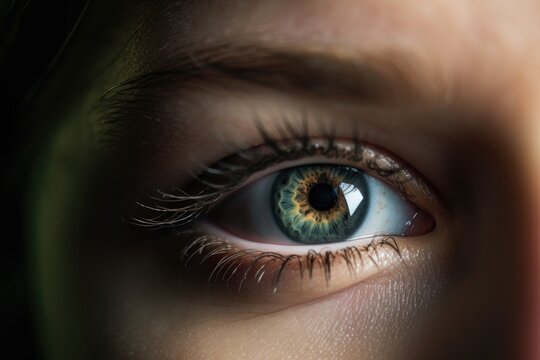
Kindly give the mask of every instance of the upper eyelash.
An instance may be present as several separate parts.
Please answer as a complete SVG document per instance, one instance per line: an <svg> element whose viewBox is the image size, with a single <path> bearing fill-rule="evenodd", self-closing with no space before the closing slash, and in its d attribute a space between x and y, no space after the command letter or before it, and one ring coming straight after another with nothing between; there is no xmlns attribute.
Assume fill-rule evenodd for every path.
<svg viewBox="0 0 540 360"><path fill-rule="evenodd" d="M370 149L357 140L351 140L354 148L349 150L341 149L335 144L337 139L334 134L312 138L307 134L308 128L304 125L304 132L299 132L291 126L278 127L281 136L287 136L286 131L294 136L282 141L275 139L267 129L260 122L256 123L262 138L265 142L264 146L272 152L258 158L248 151L241 150L214 165L207 167L199 174L192 174L196 182L203 189L191 194L184 190L176 188L171 192L157 191L159 197L152 196L153 205L138 203L142 208L155 213L152 217L136 217L132 220L137 225L150 228L182 228L200 219L226 194L237 189L253 174L275 164L306 157L320 155L332 158L338 158L349 159L355 162L365 160L364 152ZM411 194L407 193L403 185L412 179L411 175L396 163L387 163L381 164L376 157L370 159L365 163L368 169L376 172L380 177L391 179L392 184L406 197L411 198ZM232 158L247 163L238 165L231 163Z"/></svg>

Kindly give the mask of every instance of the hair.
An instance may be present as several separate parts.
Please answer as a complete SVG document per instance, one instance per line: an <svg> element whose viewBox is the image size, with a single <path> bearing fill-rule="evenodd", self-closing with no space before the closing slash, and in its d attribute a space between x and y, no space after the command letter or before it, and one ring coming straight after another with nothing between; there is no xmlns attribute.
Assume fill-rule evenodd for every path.
<svg viewBox="0 0 540 360"><path fill-rule="evenodd" d="M9 237L4 236L0 258L3 289L2 303L4 327L10 328L8 338L3 340L0 358L41 358L37 344L35 323L30 282L31 276L28 243L24 229L26 211L24 204L28 183L27 179L33 164L35 149L29 146L29 135L35 125L31 123L28 112L36 95L49 77L77 28L90 0L68 0L48 1L12 0L0 3L0 76L3 89L2 104L0 108L0 117L2 121L0 148L3 160L0 199L5 208L2 219L4 231L8 233ZM39 124L41 128L48 124Z"/></svg>

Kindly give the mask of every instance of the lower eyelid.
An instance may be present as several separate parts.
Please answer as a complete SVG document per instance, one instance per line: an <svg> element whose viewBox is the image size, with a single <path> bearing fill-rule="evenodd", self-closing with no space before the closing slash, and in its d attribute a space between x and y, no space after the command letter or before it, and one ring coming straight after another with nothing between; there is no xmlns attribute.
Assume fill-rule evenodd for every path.
<svg viewBox="0 0 540 360"><path fill-rule="evenodd" d="M344 242L306 245L298 245L292 242L291 245L285 244L277 244L257 242L249 241L232 235L207 222L204 222L197 227L200 231L220 239L225 239L230 244L240 249L249 249L256 245L258 251L265 252L273 252L285 255L298 255L302 256L306 255L310 252L320 252L331 251L335 252L348 246L363 247L376 242L381 239L394 239L398 237L394 236L377 236L371 235L365 236Z"/></svg>
<svg viewBox="0 0 540 360"><path fill-rule="evenodd" d="M366 280L376 275L383 275L392 268L407 264L416 255L409 251L407 246L403 246L403 239L384 237L372 239L365 245L348 246L333 250L317 250L311 249L306 252L305 245L301 254L283 254L276 251L262 251L239 247L215 236L198 234L182 252L182 263L190 269L186 273L196 277L198 282L205 281L214 289L220 289L230 295L238 295L244 300L258 302L282 302L288 304L311 300L317 297L327 295Z"/></svg>

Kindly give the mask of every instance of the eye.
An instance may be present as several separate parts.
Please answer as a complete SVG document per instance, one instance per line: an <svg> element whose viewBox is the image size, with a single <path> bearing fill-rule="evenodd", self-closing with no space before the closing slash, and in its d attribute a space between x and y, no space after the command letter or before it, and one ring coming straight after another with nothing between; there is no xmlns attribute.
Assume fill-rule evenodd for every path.
<svg viewBox="0 0 540 360"><path fill-rule="evenodd" d="M436 220L446 221L446 210L434 191L412 167L382 149L355 141L306 137L256 146L227 157L214 164L195 177L195 184L187 191L176 189L174 193L161 192L154 206L142 205L155 216L138 219L141 226L176 229L170 235L184 240L180 259L196 280L200 276L204 283L211 282L229 294L228 289L235 288L244 294L242 300L265 301L265 295L280 293L276 301L295 302L307 300L342 289L371 276L415 258L418 254L433 251L438 240Z"/></svg>
<svg viewBox="0 0 540 360"><path fill-rule="evenodd" d="M367 242L376 235L399 236L419 235L433 228L433 219L385 183L357 168L332 164L312 164L288 168L265 176L238 190L223 202L211 215L211 222L232 235L240 238L264 243L290 245L311 245L353 241L363 239Z"/></svg>
<svg viewBox="0 0 540 360"><path fill-rule="evenodd" d="M406 199L395 189L381 180L355 167L333 164L308 164L288 168L269 174L242 187L225 199L211 214L209 223L222 230L239 241L245 240L255 242L284 245L316 245L345 242L368 243L376 236L411 236L426 233L433 229L434 223L433 218Z"/></svg>

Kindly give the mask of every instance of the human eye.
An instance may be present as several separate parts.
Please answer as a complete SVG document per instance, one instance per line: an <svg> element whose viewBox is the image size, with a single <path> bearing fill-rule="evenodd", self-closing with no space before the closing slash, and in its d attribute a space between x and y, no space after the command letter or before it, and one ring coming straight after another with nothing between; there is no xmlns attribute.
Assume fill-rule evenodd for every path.
<svg viewBox="0 0 540 360"><path fill-rule="evenodd" d="M245 241L258 242L273 245L320 247L335 243L368 244L377 236L408 236L421 235L431 230L434 224L432 217L414 205L389 185L359 168L351 166L328 162L324 163L315 162L301 164L275 171L237 190L221 203L213 213L208 222L225 232L232 242L244 246L248 245Z"/></svg>
<svg viewBox="0 0 540 360"><path fill-rule="evenodd" d="M376 146L355 138L295 135L282 139L273 139L265 134L263 144L240 150L207 167L196 175L187 189L161 193L152 205L142 205L148 210L156 212L154 216L136 219L141 226L169 228L188 239L182 251L182 261L192 274L198 274L210 284L262 296L279 296L285 292L287 300L294 296L307 299L343 288L407 262L409 249L419 246L414 241L436 231L440 203L431 188L415 170L396 156Z"/></svg>

